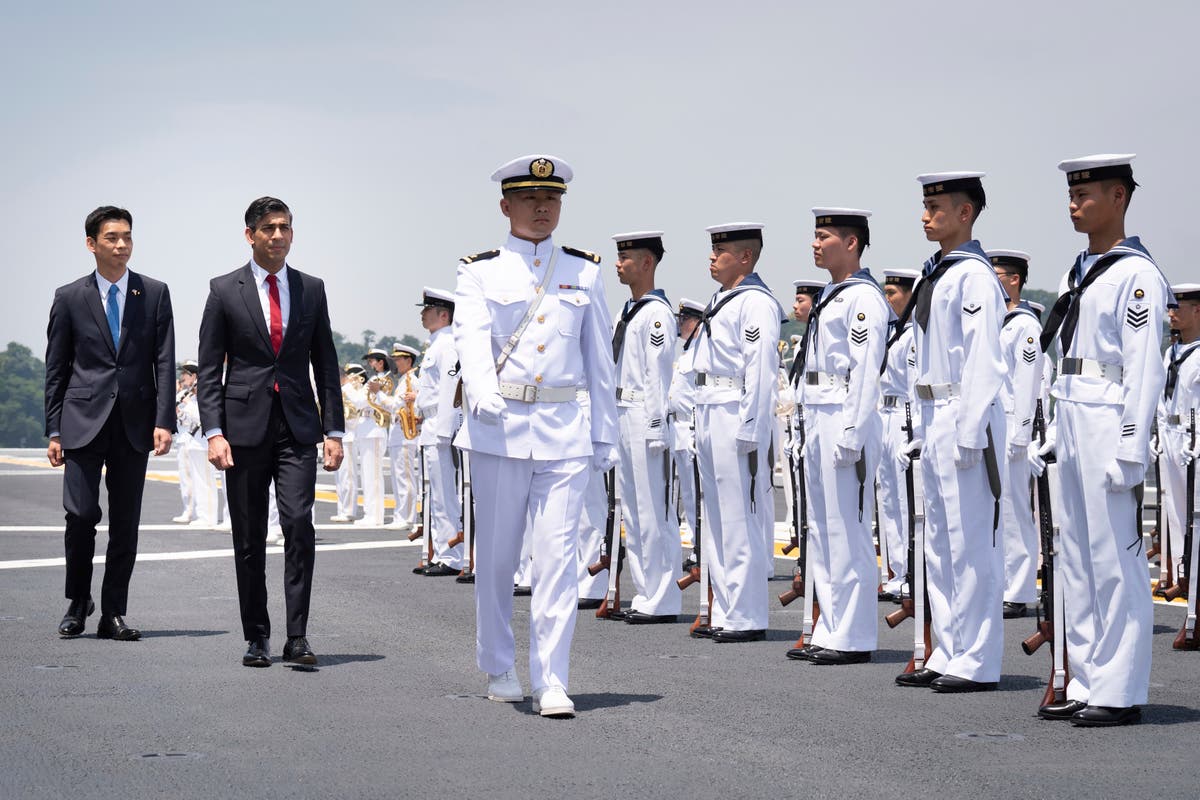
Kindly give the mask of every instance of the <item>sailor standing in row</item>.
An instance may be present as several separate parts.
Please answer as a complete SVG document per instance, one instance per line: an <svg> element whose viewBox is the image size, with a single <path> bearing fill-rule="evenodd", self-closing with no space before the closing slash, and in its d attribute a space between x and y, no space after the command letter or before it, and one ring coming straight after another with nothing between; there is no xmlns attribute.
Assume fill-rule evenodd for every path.
<svg viewBox="0 0 1200 800"><path fill-rule="evenodd" d="M367 362L367 379L365 384L354 393L355 403L360 413L359 421L355 431L355 451L359 461L358 467L361 478L364 515L353 524L364 527L381 527L384 522L384 499L383 460L385 455L391 419L381 403L380 398L390 393L391 378L387 353L379 348L373 348L363 357Z"/></svg>
<svg viewBox="0 0 1200 800"><path fill-rule="evenodd" d="M488 699L520 703L524 695L515 671L515 644L512 629L512 582L524 535L530 536L532 555L529 659L534 711L544 716L574 716L574 704L567 695L570 646L577 615L577 532L590 470L607 471L615 465L617 434L610 319L597 255L555 245L551 237L558 223L571 167L554 156L530 155L505 164L491 176L501 184L500 210L509 221L510 233L502 248L463 259L458 269L454 331L464 389L464 423L455 443L470 452L476 513L481 524L476 549L477 664L488 676ZM590 397L590 414L579 401L581 390Z"/></svg>
<svg viewBox="0 0 1200 800"><path fill-rule="evenodd" d="M813 246L815 265L830 272L830 283L822 291L810 316L802 346L798 400L804 408L806 484L810 528L808 560L820 613L809 645L800 651L805 660L821 665L841 665L867 662L877 645L878 621L876 589L878 572L871 531L874 508L873 484L880 456L879 374L891 312L874 277L860 265L862 253L870 243L868 221L871 211L839 208L814 208L815 228Z"/></svg>
<svg viewBox="0 0 1200 800"><path fill-rule="evenodd" d="M186 429L183 417L185 402L194 395L198 370L196 362L188 360L182 363L176 397L176 409L177 425L175 439L180 491L182 503L182 512L171 520L176 523L188 523L197 517L195 489L192 478L192 472L186 449L186 442L191 439L191 435Z"/></svg>
<svg viewBox="0 0 1200 800"><path fill-rule="evenodd" d="M451 437L453 425L450 418L454 411L452 401L457 382L455 365L458 361L452 328L455 309L454 295L448 291L426 287L423 291L421 318L423 327L431 335L421 363L418 393L420 401L421 432L419 438L429 482L430 523L434 557L423 573L428 576L443 576L456 575L464 568L463 544L449 545L459 530L462 514L461 504L457 489L455 455L452 451ZM438 430L443 422L450 423L444 432ZM443 407L448 413L442 418Z"/></svg>
<svg viewBox="0 0 1200 800"><path fill-rule="evenodd" d="M667 396L671 381L675 322L673 310L663 291L655 287L655 272L664 252L661 231L614 235L617 250L616 269L619 281L629 287L631 295L617 321L613 337L620 460L617 472L624 519L627 567L636 592L629 611L616 614L630 624L674 623L681 609L681 593L676 583L680 573L681 547L678 526L671 519L669 436L667 413Z"/></svg>
<svg viewBox="0 0 1200 800"><path fill-rule="evenodd" d="M913 394L916 358L910 317L902 326L899 319L910 300L914 283L919 275L917 270L889 269L884 271L884 294L897 319L889 324L889 334L880 381L880 405L882 425L882 451L877 475L878 497L878 535L884 542L891 577L880 588L879 599L900 601L908 569L909 515L905 476L897 457L917 431L916 409ZM913 429L906 429L911 422Z"/></svg>
<svg viewBox="0 0 1200 800"><path fill-rule="evenodd" d="M694 636L709 636L716 642L750 642L764 639L768 620L768 587L766 579L773 554L767 551L763 515L774 512L770 504L771 471L767 455L773 432L777 388L777 351L782 309L754 269L763 251L762 224L734 223L707 228L711 238L710 275L720 286L708 304L694 342L696 450L700 471L707 534L702 539L702 558L708 565L713 596L712 626L695 628Z"/></svg>
<svg viewBox="0 0 1200 800"><path fill-rule="evenodd" d="M1071 676L1065 701L1042 706L1038 715L1048 719L1066 719L1079 726L1108 726L1136 723L1148 698L1154 606L1147 588L1148 568L1137 511L1139 487L1145 477L1151 425L1166 378L1158 347L1170 292L1160 270L1138 238L1125 236L1125 218L1135 183L1130 165L1134 155L1099 155L1060 162L1069 186L1069 212L1075 231L1088 235L1088 243L1060 285L1060 296L1046 321L1041 344L1046 351L1057 342L1062 358L1051 392L1055 400L1054 438L1035 455L1034 472L1044 467L1040 455L1054 449L1059 465L1062 502L1058 521L1062 539L1059 574L1068 602L1064 604L1066 645Z"/></svg>
<svg viewBox="0 0 1200 800"><path fill-rule="evenodd" d="M1191 555L1184 552L1184 535L1191 522L1186 515L1186 467L1195 458L1192 437L1192 411L1200 409L1200 327L1200 284L1188 283L1170 287L1177 304L1168 309L1171 330L1179 332L1178 341L1166 349L1164 360L1167 378L1159 404L1158 415L1161 458L1162 493L1170 538L1169 551L1174 562L1172 575L1186 575L1185 560ZM1195 576L1189 575L1189 591L1195 591L1200 584Z"/></svg>
<svg viewBox="0 0 1200 800"><path fill-rule="evenodd" d="M987 255L1006 294L1007 306L1000 337L1006 376L1000 396L1006 419L1007 457L1005 461L1007 476L1002 501L1001 521L1005 568L1003 615L1005 619L1025 616L1028 604L1036 603L1039 544L1039 531L1034 519L1031 498L1031 473L1027 453L1032 437L1032 424L1042 387L1044 359L1039 342L1042 327L1035 311L1020 298L1028 276L1029 255L1013 250L988 250Z"/></svg>
<svg viewBox="0 0 1200 800"><path fill-rule="evenodd" d="M998 688L1003 650L1003 553L996 532L1002 484L996 453L1004 454L1004 414L996 400L1004 378L999 335L1005 308L1003 291L978 241L972 238L973 225L987 202L978 172L922 175L924 213L922 219L927 239L938 242L941 248L926 263L912 299L918 376L916 386L923 432L921 462L926 512L926 574L934 648L923 669L897 676L898 685L928 686L939 692L977 692Z"/></svg>
<svg viewBox="0 0 1200 800"><path fill-rule="evenodd" d="M392 395L380 399L392 415L392 424L389 434L387 451L391 469L391 479L394 502L393 516L388 528L405 531L412 528L418 518L420 483L419 423L417 419L417 371L414 367L421 353L413 347L394 341L391 354L395 369L395 385Z"/></svg>
<svg viewBox="0 0 1200 800"><path fill-rule="evenodd" d="M704 305L685 298L680 301L676 318L678 339L683 342L681 351L676 359L668 392L668 398L671 451L677 475L677 482L683 513L691 536L695 537L697 524L696 511L697 489L694 470L695 439L693 418L695 399L695 389L692 365L694 351L690 346L704 311Z"/></svg>
<svg viewBox="0 0 1200 800"><path fill-rule="evenodd" d="M357 475L357 456L354 439L355 432L361 414L355 402L355 394L365 381L366 376L364 368L359 363L349 362L343 368L341 379L341 388L346 429L343 441L344 457L335 475L337 499L337 512L329 520L333 522L353 522L357 516L358 498Z"/></svg>

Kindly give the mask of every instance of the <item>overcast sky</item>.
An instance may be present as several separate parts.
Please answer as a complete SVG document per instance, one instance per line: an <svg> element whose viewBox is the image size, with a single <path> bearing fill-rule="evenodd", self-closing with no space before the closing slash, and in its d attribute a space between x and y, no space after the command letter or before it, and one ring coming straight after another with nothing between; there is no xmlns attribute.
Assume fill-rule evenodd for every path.
<svg viewBox="0 0 1200 800"><path fill-rule="evenodd" d="M178 358L193 357L208 279L248 260L242 216L250 200L265 193L285 199L295 214L295 243L288 263L326 279L334 328L355 340L363 329L422 336L414 306L423 284L452 289L457 258L499 245L507 230L489 174L504 160L535 151L559 155L575 167L556 242L602 253L610 307L625 299L613 272L612 233L664 229L667 252L658 275L670 298L707 299L715 287L707 275L707 225L744 220L765 222L765 249L759 272L787 306L793 278L820 276L809 255L814 204L873 209L869 267L917 267L934 250L921 231L919 172L985 170L989 205L975 229L984 246L1032 253L1031 286L1052 289L1085 241L1070 228L1060 159L1100 152L1136 152L1135 175L1142 187L1133 198L1128 233L1141 235L1171 283L1200 277L1185 251L1185 231L1194 226L1198 112L1197 3L1049 2L930 3L879 2L642 2L230 3L133 2L114 5L76 2L5 3L0 68L5 123L0 129L0 198L7 268L0 317L0 344L16 340L41 353L52 290L95 268L84 246L83 218L99 204L120 204L133 212L136 244L131 269L169 282L175 306Z"/></svg>

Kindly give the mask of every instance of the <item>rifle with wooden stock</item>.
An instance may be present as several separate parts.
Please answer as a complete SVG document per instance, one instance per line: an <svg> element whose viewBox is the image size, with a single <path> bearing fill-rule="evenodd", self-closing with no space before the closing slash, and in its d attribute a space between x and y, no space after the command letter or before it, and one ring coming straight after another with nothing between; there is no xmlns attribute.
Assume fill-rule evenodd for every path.
<svg viewBox="0 0 1200 800"><path fill-rule="evenodd" d="M792 583L789 589L778 596L779 603L785 607L798 598L805 598L801 634L793 648L802 648L810 641L814 627L820 613L807 564L808 548L808 532L807 493L805 485L805 469L803 451L805 442L803 412L798 407L799 423L795 435L800 437L800 456L794 459L789 447L789 466L791 470L791 485L793 493L793 534L791 550L798 549L797 561L793 569ZM785 554L790 553L789 546L782 549Z"/></svg>
<svg viewBox="0 0 1200 800"><path fill-rule="evenodd" d="M905 402L906 421L903 429L907 434L908 452L911 458L905 473L908 512L908 572L905 586L902 590L900 608L884 617L889 627L894 628L910 617L914 620L913 654L902 673L909 673L923 669L932 649L930 623L930 613L926 588L924 548L925 530L925 513L923 503L923 485L916 473L920 452L911 448L915 438L911 403Z"/></svg>
<svg viewBox="0 0 1200 800"><path fill-rule="evenodd" d="M423 538L423 545L420 550L419 562L413 572L419 574L432 563L433 550L431 532L431 509L429 499L430 491L430 484L427 466L425 462L424 447L420 447L420 457L422 481L421 506L421 521L417 529L409 533L407 539L411 542Z"/></svg>
<svg viewBox="0 0 1200 800"><path fill-rule="evenodd" d="M1173 643L1173 650L1200 650L1200 640L1197 636L1197 596L1200 592L1191 590L1190 581L1200 568L1200 510L1196 501L1196 462L1193 458L1188 461L1186 472L1186 514L1185 523L1188 527L1184 539L1184 559L1180 575L1175 588L1182 587L1182 593L1187 597L1187 610L1184 622ZM1196 412L1193 408L1190 413L1190 441L1189 450L1195 452L1197 439Z"/></svg>
<svg viewBox="0 0 1200 800"><path fill-rule="evenodd" d="M699 473L698 460L693 456L692 463L694 485L696 526L693 532L693 548L692 565L684 576L677 580L677 585L682 591L697 581L700 585L701 608L689 629L689 633L694 632L697 628L711 626L712 592L707 567L702 558L702 492Z"/></svg>
<svg viewBox="0 0 1200 800"><path fill-rule="evenodd" d="M1041 555L1041 588L1034 633L1022 642L1022 649L1028 655L1032 655L1044 644L1051 643L1051 674L1040 706L1065 701L1068 678L1068 665L1065 641L1063 587L1056 577L1056 563L1059 551L1060 533L1053 520L1050 466L1056 462L1052 452L1043 456L1047 466L1036 480L1036 495ZM1043 445L1046 440L1046 427L1041 399L1036 405L1033 427L1034 437Z"/></svg>
<svg viewBox="0 0 1200 800"><path fill-rule="evenodd" d="M1153 467L1157 500L1156 499L1154 527L1151 533L1151 543L1145 552L1148 560L1158 557L1162 553L1163 501L1159 455L1157 455L1161 448L1161 441L1156 420L1152 425L1151 434L1155 441L1153 450L1156 454L1154 458Z"/></svg>
<svg viewBox="0 0 1200 800"><path fill-rule="evenodd" d="M461 463L462 517L463 531L457 538L464 543L464 558L466 566L455 579L460 584L474 583L475 577L473 570L474 561L476 523L468 452L464 450L460 453ZM457 543L452 539L452 546Z"/></svg>
<svg viewBox="0 0 1200 800"><path fill-rule="evenodd" d="M604 479L607 493L607 516L605 536L599 560L587 568L589 575L594 576L605 570L609 571L608 588L595 617L603 619L612 617L614 612L620 612L620 574L623 564L623 548L620 537L621 525L619 505L617 494L617 476L615 467L608 471Z"/></svg>

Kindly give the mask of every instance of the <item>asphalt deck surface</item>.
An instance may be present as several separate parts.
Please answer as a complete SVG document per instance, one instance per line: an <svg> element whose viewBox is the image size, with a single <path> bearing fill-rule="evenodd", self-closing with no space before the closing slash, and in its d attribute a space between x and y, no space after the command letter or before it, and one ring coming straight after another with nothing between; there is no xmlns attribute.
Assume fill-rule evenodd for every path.
<svg viewBox="0 0 1200 800"><path fill-rule="evenodd" d="M41 452L0 450L0 760L0 798L196 798L282 796L291 798L824 797L1057 798L1200 795L1200 654L1171 651L1183 607L1156 604L1151 694L1141 726L1085 730L1035 717L1049 668L1048 648L1028 658L1018 645L1033 630L1033 618L1007 622L1003 677L998 692L946 696L893 684L911 653L911 622L892 630L880 621L880 648L870 664L824 668L785 659L801 627L800 602L784 609L773 603L767 642L722 646L687 636L688 622L645 627L602 621L582 610L574 638L570 692L579 712L574 720L542 719L525 702L513 705L485 700L486 678L475 669L471 587L411 574L419 552L394 531L326 525L334 506L318 502L318 544L370 547L318 551L308 638L321 663L312 673L290 669L277 660L283 643L281 548L268 555L275 664L269 669L244 668L229 534L170 525L179 507L178 487L168 481L147 481L139 552L144 555L133 574L127 621L144 632L142 642L126 643L96 640L94 615L83 638L62 641L55 632L65 608L62 564L24 561L62 558L61 474L35 465ZM528 598L515 598L517 668L527 692ZM173 474L174 456L151 461L150 471ZM685 592L685 611L695 613L698 589ZM773 595L788 587L782 578L771 583ZM92 582L98 600L102 566Z"/></svg>

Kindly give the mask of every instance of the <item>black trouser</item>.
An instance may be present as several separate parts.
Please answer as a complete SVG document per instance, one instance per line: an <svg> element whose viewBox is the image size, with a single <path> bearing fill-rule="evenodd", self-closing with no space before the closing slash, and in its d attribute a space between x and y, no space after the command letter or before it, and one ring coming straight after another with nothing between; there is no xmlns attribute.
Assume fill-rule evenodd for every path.
<svg viewBox="0 0 1200 800"><path fill-rule="evenodd" d="M64 539L66 563L65 596L71 600L85 600L90 595L96 530L102 516L99 500L99 487L102 468L106 468L105 477L109 509L109 530L101 595L101 612L105 615L125 615L127 611L128 586L135 563L142 501L148 453L135 451L125 433L118 402L114 404L108 419L94 439L84 447L64 451L63 505L66 512L66 525Z"/></svg>
<svg viewBox="0 0 1200 800"><path fill-rule="evenodd" d="M288 636L306 636L315 553L315 534L312 521L316 476L316 450L314 445L296 442L283 414L279 395L275 392L264 440L256 446L232 446L233 467L225 472L235 555L236 574L244 638L249 641L270 637L265 570L265 552L270 481L274 479L281 526L284 534L284 586Z"/></svg>

